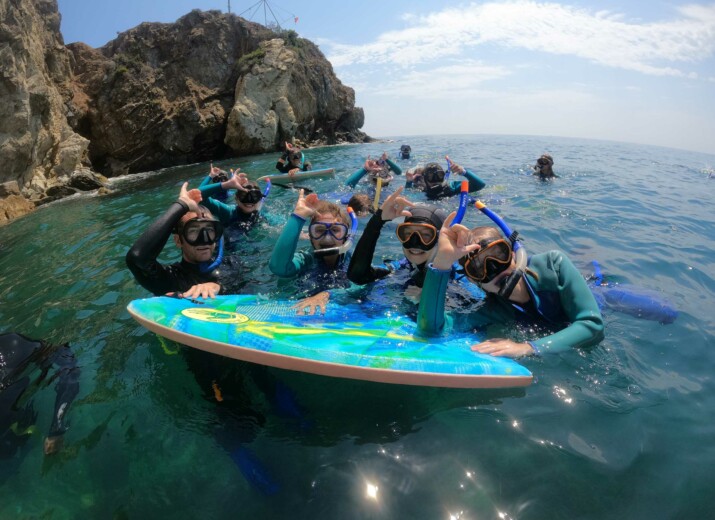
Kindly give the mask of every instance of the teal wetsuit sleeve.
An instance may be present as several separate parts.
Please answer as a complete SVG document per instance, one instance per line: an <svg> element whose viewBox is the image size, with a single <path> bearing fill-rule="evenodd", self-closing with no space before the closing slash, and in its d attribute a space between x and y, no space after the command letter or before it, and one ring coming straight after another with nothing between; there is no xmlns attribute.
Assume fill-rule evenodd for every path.
<svg viewBox="0 0 715 520"><path fill-rule="evenodd" d="M392 171L397 175L402 175L403 172L400 166L395 163L391 160L390 159L386 159L386 163L387 163L391 171Z"/></svg>
<svg viewBox="0 0 715 520"><path fill-rule="evenodd" d="M210 197L204 197L200 204L204 206L220 221L223 226L228 226L233 221L237 210L235 206L230 206Z"/></svg>
<svg viewBox="0 0 715 520"><path fill-rule="evenodd" d="M300 233L306 220L294 214L292 214L282 231L274 248L269 263L269 268L272 273L281 277L293 277L300 273L309 267L308 257L300 252L296 253L297 245L300 237Z"/></svg>
<svg viewBox="0 0 715 520"><path fill-rule="evenodd" d="M468 181L469 185L468 190L471 193L483 189L487 184L472 172L468 170L465 170L464 176ZM459 193L461 190L461 180L460 180L450 182L450 187L455 193Z"/></svg>
<svg viewBox="0 0 715 520"><path fill-rule="evenodd" d="M486 183L475 174L469 170L465 169L464 177L466 177L469 182L469 192L479 191L485 187Z"/></svg>
<svg viewBox="0 0 715 520"><path fill-rule="evenodd" d="M445 302L447 285L450 279L451 271L444 271L438 270L429 265L427 271L420 298L417 322L419 333L426 336L433 336L438 335L444 330L447 319L445 313Z"/></svg>
<svg viewBox="0 0 715 520"><path fill-rule="evenodd" d="M357 183L366 175L367 171L364 167L358 170L351 175L346 182L345 185L349 186L353 188L357 185Z"/></svg>
<svg viewBox="0 0 715 520"><path fill-rule="evenodd" d="M538 354L568 351L572 347L585 347L597 344L604 338L604 328L603 319L597 304L583 277L566 255L559 251L552 251L544 255L537 255L549 264L545 268L555 271L560 301L565 314L570 321L570 325L558 332L535 341L530 342ZM535 264L535 268L542 267Z"/></svg>
<svg viewBox="0 0 715 520"><path fill-rule="evenodd" d="M206 186L212 184L212 179L210 175L207 175L202 181L199 186L199 189L204 186Z"/></svg>

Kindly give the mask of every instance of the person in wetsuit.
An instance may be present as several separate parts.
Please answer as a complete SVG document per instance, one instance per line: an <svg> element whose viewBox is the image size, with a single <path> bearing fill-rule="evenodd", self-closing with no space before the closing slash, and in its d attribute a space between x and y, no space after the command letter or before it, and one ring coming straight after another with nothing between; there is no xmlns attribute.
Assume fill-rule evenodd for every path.
<svg viewBox="0 0 715 520"><path fill-rule="evenodd" d="M553 172L553 168L554 160L550 154L544 154L537 160L537 164L533 166L534 171L533 175L538 175L541 180L546 180L559 177Z"/></svg>
<svg viewBox="0 0 715 520"><path fill-rule="evenodd" d="M406 175L406 188L414 188L424 192L429 200L436 200L457 195L461 192L461 180L448 181L446 178L446 173L440 164L433 162L409 171ZM486 186L485 182L472 172L456 163L450 161L449 157L446 158L450 165L450 171L458 175L463 175L469 182L469 187L468 191L471 193L481 190Z"/></svg>
<svg viewBox="0 0 715 520"><path fill-rule="evenodd" d="M350 261L350 252L342 250L348 243L351 220L344 210L330 202L318 200L317 195L311 194L305 197L301 188L297 203L274 248L269 263L269 268L272 273L282 278L295 278L303 274L309 274L311 286L317 286L320 292L299 302L295 307L300 314L307 308L310 315L318 308L324 311L330 295L325 289L346 285L345 269ZM309 220L309 235L312 246L310 250L296 251L302 227Z"/></svg>
<svg viewBox="0 0 715 520"><path fill-rule="evenodd" d="M506 283L517 267L510 237L505 239L495 227L481 226L471 230L459 224L450 227L454 213L446 220L441 232L436 257L428 268L421 297L418 318L418 327L424 335L436 335L452 327L452 319L444 313L444 299L446 284L453 263L458 260L463 265L467 278L481 287L488 294L484 304L469 314L466 323L454 325L461 330L471 330L493 323L525 322L531 328L536 324L546 326L556 331L532 341L520 342L504 338L494 338L471 346L474 351L495 356L518 357L562 352L571 348L593 346L604 338L604 324L599 308L584 279L566 255L560 250L534 255L528 259L528 267L515 285ZM504 292L505 285L512 288Z"/></svg>
<svg viewBox="0 0 715 520"><path fill-rule="evenodd" d="M397 175L402 175L402 170L397 164L390 160L385 151L380 158L375 160L368 157L362 167L351 175L345 183L348 186L354 188L363 177L367 175L370 182L370 186L373 190L378 178L382 179L382 187L384 188L388 186L390 182L394 179L393 172Z"/></svg>
<svg viewBox="0 0 715 520"><path fill-rule="evenodd" d="M201 192L197 190L187 190L188 183L184 183L180 191L179 198L167 210L163 215L156 219L131 247L126 256L126 264L140 285L155 295L162 295L177 292L188 298L213 297L221 291L218 268L211 261L223 231L221 223L212 216L208 209L198 204L201 200ZM182 261L169 265L163 265L156 260L173 232L174 242L182 251Z"/></svg>
<svg viewBox="0 0 715 520"><path fill-rule="evenodd" d="M446 216L446 212L434 206L418 206L401 195L403 188L399 188L389 196L378 210L369 220L360 239L357 243L348 268L348 278L355 284L364 285L386 277L396 270L406 268L413 272L412 278L417 286L421 288L426 264L433 256L439 230ZM397 236L402 244L405 261L395 262L382 266L372 264L376 246L383 226L388 222L401 216L405 217L404 222L397 227Z"/></svg>
<svg viewBox="0 0 715 520"><path fill-rule="evenodd" d="M286 142L285 145L285 151L278 160L275 167L280 173L296 173L302 171L310 171L312 168L312 164L306 160L305 156L301 149Z"/></svg>
<svg viewBox="0 0 715 520"><path fill-rule="evenodd" d="M222 183L229 180L231 173L216 167L215 168L211 162L209 174L204 178L199 186L199 190L204 187ZM225 202L228 198L228 191L221 190L214 193L213 197L221 202Z"/></svg>
<svg viewBox="0 0 715 520"><path fill-rule="evenodd" d="M40 367L41 373L36 383L45 379L54 366L55 370L49 381L58 380L55 388L56 394L53 415L48 434L44 441L44 453L48 455L59 451L63 444L64 435L68 428L66 419L69 409L79 390L80 371L69 345L52 346L40 341L33 340L16 333L0 334L0 459L11 458L27 440L32 432L37 415L30 401L25 398L25 393L31 385L30 377L24 373L29 365L34 364Z"/></svg>

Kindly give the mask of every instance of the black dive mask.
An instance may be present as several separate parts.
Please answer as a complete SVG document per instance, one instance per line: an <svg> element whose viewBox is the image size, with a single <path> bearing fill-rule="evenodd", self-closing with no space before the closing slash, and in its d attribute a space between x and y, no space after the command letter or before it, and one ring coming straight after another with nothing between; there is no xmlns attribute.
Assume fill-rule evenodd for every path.
<svg viewBox="0 0 715 520"><path fill-rule="evenodd" d="M221 238L223 231L223 227L220 222L214 220L200 219L190 219L183 227L181 231L181 235L184 241L193 246L213 245Z"/></svg>
<svg viewBox="0 0 715 520"><path fill-rule="evenodd" d="M258 189L253 188L246 191L237 191L236 196L238 201L244 204L256 204L263 199L263 193Z"/></svg>

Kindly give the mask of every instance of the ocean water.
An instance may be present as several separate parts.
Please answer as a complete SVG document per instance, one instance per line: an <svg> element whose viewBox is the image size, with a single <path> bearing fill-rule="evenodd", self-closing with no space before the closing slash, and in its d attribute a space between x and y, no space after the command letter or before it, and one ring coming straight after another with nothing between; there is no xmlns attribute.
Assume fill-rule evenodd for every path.
<svg viewBox="0 0 715 520"><path fill-rule="evenodd" d="M511 136L408 137L390 142L319 148L306 152L315 166L335 166L336 179L306 180L304 185L320 192L340 191L345 178L360 166L365 157L387 151L394 157L402 142L412 145L414 160L398 162L405 167L449 155L484 178L488 186L478 195L523 235L529 253L561 248L588 277L595 259L611 279L657 293L680 310L676 322L666 325L605 309L606 338L598 347L523 361L536 377L526 389L497 391L421 388L343 380L271 369L269 374L289 387L303 410L299 419L278 412L251 375L255 367L228 360L226 366L237 375L230 406L219 407L191 370L188 349L158 338L134 322L126 311L127 302L147 295L125 267L124 254L145 227L174 200L184 179L197 186L209 167L204 163L115 180L113 195L63 200L0 228L0 332L15 331L53 344L70 343L81 371L80 392L68 413L70 426L62 452L45 458L41 444L49 427L55 395L52 378L41 379L38 366L24 370L33 382L24 398L37 412L36 429L11 459L0 460L0 518L249 518L602 519L706 518L712 517L715 455L715 267L714 156L677 150L601 141ZM271 295L290 294L291 284L278 284L266 264L279 229L264 227L253 231L227 261L236 274L235 291ZM272 172L277 154L245 157L219 164L242 168L254 178ZM544 183L531 176L529 166L546 150L554 156L558 180ZM298 194L274 186L266 207L275 215L289 215ZM247 465L273 483L279 491L268 497L246 479ZM224 446L233 434L249 454L237 463ZM394 239L385 232L377 254L397 257ZM464 220L469 226L489 223L472 208ZM179 255L168 246L160 259L174 262Z"/></svg>

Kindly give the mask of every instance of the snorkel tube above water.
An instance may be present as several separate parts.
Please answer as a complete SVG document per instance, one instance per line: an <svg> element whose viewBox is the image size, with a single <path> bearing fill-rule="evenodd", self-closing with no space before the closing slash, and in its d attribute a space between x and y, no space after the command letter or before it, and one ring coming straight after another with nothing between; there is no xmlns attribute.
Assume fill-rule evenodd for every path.
<svg viewBox="0 0 715 520"><path fill-rule="evenodd" d="M271 180L270 179L266 179L267 183L267 185L263 192L263 197L257 210L259 212L262 210L264 203L265 200L269 194L272 186Z"/></svg>
<svg viewBox="0 0 715 520"><path fill-rule="evenodd" d="M461 182L459 204L458 208L457 213L454 218L450 227L461 223L464 217L469 201L469 182L466 180Z"/></svg>
<svg viewBox="0 0 715 520"><path fill-rule="evenodd" d="M509 298L519 281L525 274L527 265L527 255L525 250L518 238L518 232L513 232L500 216L487 208L485 204L478 200L474 206L492 220L501 230L511 243L515 255L516 267L514 271L507 277L504 284L500 289L498 295L504 298Z"/></svg>
<svg viewBox="0 0 715 520"><path fill-rule="evenodd" d="M351 220L351 228L344 243L340 246L317 250L313 252L314 256L321 258L338 254L343 254L349 251L352 247L353 243L353 239L356 233L358 226L358 220L352 208L348 206L347 210Z"/></svg>

